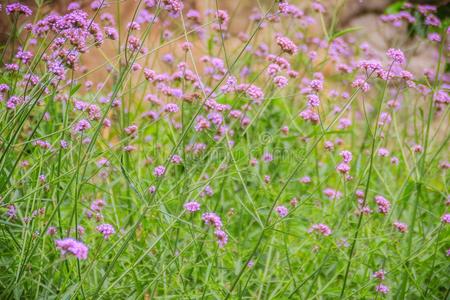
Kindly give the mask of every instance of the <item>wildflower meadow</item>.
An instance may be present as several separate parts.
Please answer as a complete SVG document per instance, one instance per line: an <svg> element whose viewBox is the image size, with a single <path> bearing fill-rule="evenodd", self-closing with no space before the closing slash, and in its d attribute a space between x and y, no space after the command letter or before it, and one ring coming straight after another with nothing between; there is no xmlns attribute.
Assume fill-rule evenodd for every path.
<svg viewBox="0 0 450 300"><path fill-rule="evenodd" d="M376 48L378 27L354 26L344 20L344 13L369 1L345 0L302 1L270 0L101 0L73 2L36 0L23 2L1 1L0 18L4 24L0 38L0 299L449 299L450 286L449 135L450 41L448 1L391 1L376 17L376 22L394 34ZM426 63L419 63L418 54L428 56Z"/></svg>

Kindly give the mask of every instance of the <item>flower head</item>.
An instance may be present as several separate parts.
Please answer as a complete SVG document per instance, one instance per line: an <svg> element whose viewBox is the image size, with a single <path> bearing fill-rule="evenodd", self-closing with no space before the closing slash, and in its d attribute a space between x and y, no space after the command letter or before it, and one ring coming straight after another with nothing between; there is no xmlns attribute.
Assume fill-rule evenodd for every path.
<svg viewBox="0 0 450 300"><path fill-rule="evenodd" d="M282 218L287 216L289 211L288 210L285 206L284 206L281 205L276 207L276 211L281 218L282 216Z"/></svg>
<svg viewBox="0 0 450 300"><path fill-rule="evenodd" d="M308 229L308 233L310 233L315 232L320 234L324 236L329 236L332 232L330 228L327 225L319 223L320 224L315 224L310 227L310 229Z"/></svg>
<svg viewBox="0 0 450 300"><path fill-rule="evenodd" d="M374 272L372 276L377 279L380 280L384 280L386 272L382 269L379 270L375 272Z"/></svg>
<svg viewBox="0 0 450 300"><path fill-rule="evenodd" d="M161 166L157 166L154 170L154 172L153 172L156 177L160 177L164 175L166 170L164 166L160 165Z"/></svg>
<svg viewBox="0 0 450 300"><path fill-rule="evenodd" d="M298 50L298 48L295 44L294 42L293 42L288 38L284 36L279 35L276 39L276 43L279 45L283 52L287 53L291 55L295 54Z"/></svg>
<svg viewBox="0 0 450 300"><path fill-rule="evenodd" d="M207 212L202 215L202 219L205 223L207 225L211 225L217 228L218 229L222 228L222 222L220 217L214 213L212 212Z"/></svg>
<svg viewBox="0 0 450 300"><path fill-rule="evenodd" d="M227 244L228 240L228 235L224 231L220 229L216 229L214 233L216 237L220 248L222 248Z"/></svg>
<svg viewBox="0 0 450 300"><path fill-rule="evenodd" d="M387 286L380 283L381 284L378 284L375 288L376 292L383 294L387 294L389 292L389 288Z"/></svg>
<svg viewBox="0 0 450 300"><path fill-rule="evenodd" d="M8 4L6 7L6 14L9 15L14 13L26 15L24 16L31 16L32 14L32 10L27 6L23 4L19 3L11 3L13 4Z"/></svg>
<svg viewBox="0 0 450 300"><path fill-rule="evenodd" d="M115 233L115 230L113 226L109 224L102 224L98 226L97 225L96 229L99 233L103 234L103 236L105 240L109 239L109 237Z"/></svg>
<svg viewBox="0 0 450 300"><path fill-rule="evenodd" d="M190 201L192 202L188 202L184 204L184 208L188 211L192 213L192 212L196 212L196 211L200 210L200 205L199 203L195 201Z"/></svg>
<svg viewBox="0 0 450 300"><path fill-rule="evenodd" d="M56 248L60 250L62 255L71 254L77 257L78 259L83 260L87 259L88 253L88 247L81 242L71 238L66 238L64 239L55 241L56 245Z"/></svg>
<svg viewBox="0 0 450 300"><path fill-rule="evenodd" d="M391 48L387 50L386 55L390 58L395 62L400 64L404 64L406 61L404 54L400 49Z"/></svg>
<svg viewBox="0 0 450 300"><path fill-rule="evenodd" d="M394 227L400 232L402 233L406 233L408 229L408 228L407 224L397 221L393 223Z"/></svg>
<svg viewBox="0 0 450 300"><path fill-rule="evenodd" d="M383 214L387 214L389 212L390 208L390 202L382 196L378 195L376 196L375 197L375 201L378 207L378 211Z"/></svg>
<svg viewBox="0 0 450 300"><path fill-rule="evenodd" d="M75 128L73 128L75 132L83 132L91 128L91 125L88 120L82 119L73 127Z"/></svg>

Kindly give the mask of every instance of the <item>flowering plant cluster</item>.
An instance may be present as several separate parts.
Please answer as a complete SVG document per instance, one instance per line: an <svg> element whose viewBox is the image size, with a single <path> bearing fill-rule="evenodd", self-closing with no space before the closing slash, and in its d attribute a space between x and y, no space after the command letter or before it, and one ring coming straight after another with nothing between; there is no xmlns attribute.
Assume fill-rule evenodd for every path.
<svg viewBox="0 0 450 300"><path fill-rule="evenodd" d="M230 1L145 0L125 3L96 0L89 3L73 2L58 11L39 0L32 6L13 1L0 6L0 18L7 19L11 31L0 52L0 208L2 279L0 283L0 298L57 298L69 295L79 298L218 298L223 299L258 298L282 299L395 297L401 299L445 299L448 295L449 224L448 161L449 87L449 19L441 16L440 7L402 2L379 16L379 23L394 30L421 27L422 40L433 57L429 67L415 72L415 50L395 40L386 42L384 51L374 51L369 38L362 38L354 32L368 28L344 28L339 20L342 7L323 1L265 1L248 11Z"/></svg>

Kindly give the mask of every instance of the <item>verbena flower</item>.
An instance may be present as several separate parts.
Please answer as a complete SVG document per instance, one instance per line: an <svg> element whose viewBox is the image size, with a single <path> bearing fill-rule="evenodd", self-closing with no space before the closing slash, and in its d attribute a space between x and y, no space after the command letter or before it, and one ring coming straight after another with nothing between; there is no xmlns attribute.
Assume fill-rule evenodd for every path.
<svg viewBox="0 0 450 300"><path fill-rule="evenodd" d="M448 214L444 214L441 218L441 222L444 224L449 224L450 222L450 214L446 213Z"/></svg>
<svg viewBox="0 0 450 300"><path fill-rule="evenodd" d="M389 292L389 288L385 285L380 283L381 284L378 284L375 288L376 292L380 293L381 294L387 294Z"/></svg>
<svg viewBox="0 0 450 300"><path fill-rule="evenodd" d="M6 5L5 11L7 15L10 15L15 13L20 14L22 14L26 16L31 16L32 14L32 10L27 6L23 4L19 3L13 3Z"/></svg>
<svg viewBox="0 0 450 300"><path fill-rule="evenodd" d="M220 229L216 229L214 233L216 237L220 248L223 248L228 242L228 235L224 231Z"/></svg>
<svg viewBox="0 0 450 300"><path fill-rule="evenodd" d="M79 121L73 128L74 131L80 133L85 131L91 128L91 125L87 120L83 119Z"/></svg>
<svg viewBox="0 0 450 300"><path fill-rule="evenodd" d="M202 216L202 220L204 221L206 225L210 225L215 227L218 229L222 228L222 222L220 217L214 213L212 212L207 212L209 213L204 213Z"/></svg>
<svg viewBox="0 0 450 300"><path fill-rule="evenodd" d="M289 211L288 210L285 206L284 206L281 205L276 207L276 211L281 218L282 216L282 218L287 216Z"/></svg>
<svg viewBox="0 0 450 300"><path fill-rule="evenodd" d="M195 201L190 201L192 202L188 202L184 204L184 208L188 211L192 213L192 212L196 212L196 211L200 210L200 205L199 203Z"/></svg>
<svg viewBox="0 0 450 300"><path fill-rule="evenodd" d="M408 228L407 224L397 221L393 223L393 225L398 231L402 233L406 233L408 229Z"/></svg>
<svg viewBox="0 0 450 300"><path fill-rule="evenodd" d="M156 177L160 177L164 175L166 170L164 166L160 165L161 166L157 166L154 170L154 172L153 172Z"/></svg>
<svg viewBox="0 0 450 300"><path fill-rule="evenodd" d="M375 201L378 207L378 211L383 214L387 214L389 212L390 208L390 202L382 196L378 195L376 196L375 197Z"/></svg>
<svg viewBox="0 0 450 300"><path fill-rule="evenodd" d="M284 36L280 35L278 35L276 39L276 43L279 45L283 52L287 53L291 55L295 54L298 50L298 48L295 44L294 42L293 42L288 38Z"/></svg>
<svg viewBox="0 0 450 300"><path fill-rule="evenodd" d="M387 50L386 55L390 58L395 62L400 64L404 64L406 61L405 57L403 53L400 49L391 48Z"/></svg>
<svg viewBox="0 0 450 300"><path fill-rule="evenodd" d="M64 255L70 254L76 256L78 259L83 260L87 259L88 253L88 248L86 245L81 242L71 238L66 238L64 239L55 241L56 247L58 249L61 251L61 255L66 256Z"/></svg>
<svg viewBox="0 0 450 300"><path fill-rule="evenodd" d="M377 271L372 274L373 277L377 279L382 281L383 279L384 281L386 272L382 269L381 269Z"/></svg>
<svg viewBox="0 0 450 300"><path fill-rule="evenodd" d="M327 225L319 223L320 224L315 224L311 226L308 230L308 233L312 233L315 232L320 234L324 236L329 236L332 232L330 228Z"/></svg>
<svg viewBox="0 0 450 300"><path fill-rule="evenodd" d="M97 231L102 234L105 240L109 239L110 236L114 234L115 234L115 230L113 226L109 224L100 224L102 225L98 225L96 228Z"/></svg>

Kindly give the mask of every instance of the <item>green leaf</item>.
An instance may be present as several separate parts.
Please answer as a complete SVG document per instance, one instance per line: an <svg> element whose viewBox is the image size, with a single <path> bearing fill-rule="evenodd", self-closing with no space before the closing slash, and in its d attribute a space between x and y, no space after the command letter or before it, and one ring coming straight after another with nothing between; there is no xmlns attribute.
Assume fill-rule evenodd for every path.
<svg viewBox="0 0 450 300"><path fill-rule="evenodd" d="M362 27L350 27L352 28L348 28L340 31L336 33L332 36L331 40L333 40L348 33L362 29Z"/></svg>
<svg viewBox="0 0 450 300"><path fill-rule="evenodd" d="M79 82L78 84L72 87L70 91L70 96L72 96L78 91L81 86L81 85Z"/></svg>

